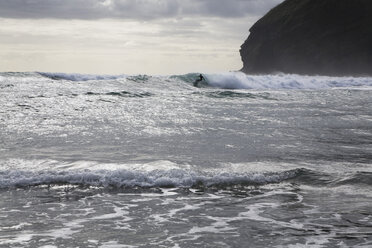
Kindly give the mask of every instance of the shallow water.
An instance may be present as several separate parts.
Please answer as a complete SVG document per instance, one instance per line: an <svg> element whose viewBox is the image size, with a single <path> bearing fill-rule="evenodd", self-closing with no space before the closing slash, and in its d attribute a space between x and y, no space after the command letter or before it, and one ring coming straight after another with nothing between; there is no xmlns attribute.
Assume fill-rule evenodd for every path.
<svg viewBox="0 0 372 248"><path fill-rule="evenodd" d="M372 168L372 78L348 78L314 77L293 75L249 76L238 73L205 75L206 81L197 88L192 86L197 74L174 76L126 76L31 73L0 73L0 233L0 247L245 247L248 243L253 247L372 247L372 212L371 208Z"/></svg>

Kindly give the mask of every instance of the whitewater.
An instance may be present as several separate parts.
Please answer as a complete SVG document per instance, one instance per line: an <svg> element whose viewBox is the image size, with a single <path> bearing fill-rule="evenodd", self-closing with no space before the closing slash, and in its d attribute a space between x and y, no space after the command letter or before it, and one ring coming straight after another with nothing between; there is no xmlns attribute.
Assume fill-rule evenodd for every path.
<svg viewBox="0 0 372 248"><path fill-rule="evenodd" d="M183 75L104 75L34 72L2 72L0 79L0 247L372 247L372 77L337 77L282 74L268 75L248 75L238 72L203 74L205 80L196 87L192 86L201 73L191 73Z"/></svg>

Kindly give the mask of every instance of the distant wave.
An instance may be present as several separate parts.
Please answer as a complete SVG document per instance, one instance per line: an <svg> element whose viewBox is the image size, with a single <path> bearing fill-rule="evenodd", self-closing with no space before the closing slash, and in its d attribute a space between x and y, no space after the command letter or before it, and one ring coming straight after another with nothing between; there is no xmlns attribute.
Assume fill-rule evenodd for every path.
<svg viewBox="0 0 372 248"><path fill-rule="evenodd" d="M67 184L72 184L88 186L111 187L205 187L214 187L230 185L259 185L273 183L279 183L285 180L295 177L301 171L297 170L293 170L281 172L263 173L244 173L240 174L223 172L219 173L202 173L193 171L178 169L162 170L142 171L121 169L113 170L83 170L77 170L55 171L51 170L43 171L29 171L25 170L9 171L0 171L0 188L25 187L42 185Z"/></svg>
<svg viewBox="0 0 372 248"><path fill-rule="evenodd" d="M265 75L249 75L239 72L229 72L231 73L213 74L204 74L208 84L213 87L225 89L298 89L322 89L342 87L372 87L372 77L339 77L317 76L307 76L291 74Z"/></svg>
<svg viewBox="0 0 372 248"><path fill-rule="evenodd" d="M101 93L87 92L86 95L108 95L112 96L127 97L131 98L135 97L140 98L153 96L155 94L153 94L149 92L142 92L134 93L126 91L123 91L119 92L115 92Z"/></svg>
<svg viewBox="0 0 372 248"><path fill-rule="evenodd" d="M209 87L223 89L245 89L270 90L293 89L319 89L344 88L356 87L369 89L372 85L372 77L341 77L319 76L308 76L292 74L257 75L249 75L239 72L227 72L229 73L203 74L205 81L200 83L200 87ZM105 75L83 74L51 73L38 72L39 75L55 80L83 81L96 80L113 80L123 78L136 82L146 82L154 84L161 82L167 82L170 84L178 82L183 82L192 85L198 77L200 73L190 73L182 75L164 76L158 76L154 77L143 75L130 76L126 75ZM156 77L156 81L152 79Z"/></svg>
<svg viewBox="0 0 372 248"><path fill-rule="evenodd" d="M60 80L79 81L99 80L112 80L120 78L125 78L128 76L126 75L101 75L87 74L69 73L71 74L65 73L53 73L41 72L37 72L41 75L48 78L55 80Z"/></svg>

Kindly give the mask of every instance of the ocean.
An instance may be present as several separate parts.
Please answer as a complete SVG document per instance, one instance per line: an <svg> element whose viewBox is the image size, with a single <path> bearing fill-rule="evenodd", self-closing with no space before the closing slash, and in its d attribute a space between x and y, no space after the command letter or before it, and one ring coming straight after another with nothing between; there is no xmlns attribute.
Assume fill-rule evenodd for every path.
<svg viewBox="0 0 372 248"><path fill-rule="evenodd" d="M372 247L372 77L336 77L288 75L247 75L237 72L204 74L205 81L194 87L193 83L200 73L166 76L132 75L95 75L31 72L10 72L0 74L0 247L103 247L107 248L130 247Z"/></svg>

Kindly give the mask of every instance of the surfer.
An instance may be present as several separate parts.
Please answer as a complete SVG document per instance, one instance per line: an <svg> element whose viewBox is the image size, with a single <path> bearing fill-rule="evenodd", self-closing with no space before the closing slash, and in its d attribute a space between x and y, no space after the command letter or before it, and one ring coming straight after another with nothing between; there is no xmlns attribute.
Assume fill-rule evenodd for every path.
<svg viewBox="0 0 372 248"><path fill-rule="evenodd" d="M198 79L195 81L193 85L196 87L198 86L198 83L204 80L204 78L202 74L200 74Z"/></svg>

